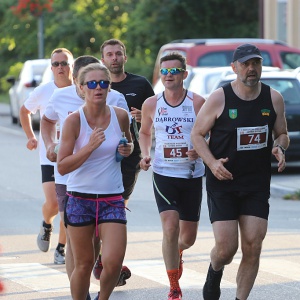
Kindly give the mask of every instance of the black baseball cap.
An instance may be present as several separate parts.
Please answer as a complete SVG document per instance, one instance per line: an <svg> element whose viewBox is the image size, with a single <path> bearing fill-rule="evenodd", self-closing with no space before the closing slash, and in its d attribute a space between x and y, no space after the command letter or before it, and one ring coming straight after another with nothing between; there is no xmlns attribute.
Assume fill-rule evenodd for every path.
<svg viewBox="0 0 300 300"><path fill-rule="evenodd" d="M238 61L241 63L242 63L252 58L258 58L262 59L262 57L260 51L255 45L251 44L244 44L239 46L235 49L235 50L233 54L233 62Z"/></svg>

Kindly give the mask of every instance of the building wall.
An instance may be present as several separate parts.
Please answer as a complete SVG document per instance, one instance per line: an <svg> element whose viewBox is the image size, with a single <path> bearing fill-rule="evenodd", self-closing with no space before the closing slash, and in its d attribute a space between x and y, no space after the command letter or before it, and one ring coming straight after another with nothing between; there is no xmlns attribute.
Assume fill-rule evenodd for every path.
<svg viewBox="0 0 300 300"><path fill-rule="evenodd" d="M300 0L288 0L287 13L287 43L298 48L300 48Z"/></svg>
<svg viewBox="0 0 300 300"><path fill-rule="evenodd" d="M264 38L269 39L280 40L286 42L291 46L295 47L300 48L300 0L263 0L263 34Z"/></svg>

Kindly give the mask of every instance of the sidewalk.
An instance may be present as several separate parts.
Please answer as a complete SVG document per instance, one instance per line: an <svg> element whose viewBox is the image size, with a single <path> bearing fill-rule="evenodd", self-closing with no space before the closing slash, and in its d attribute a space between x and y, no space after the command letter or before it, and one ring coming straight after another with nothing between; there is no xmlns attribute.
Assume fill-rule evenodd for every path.
<svg viewBox="0 0 300 300"><path fill-rule="evenodd" d="M271 195L281 197L288 194L293 194L297 191L300 191L300 173L296 175L295 174L291 175L285 171L281 174L287 173L283 176L280 176L280 179L277 175L272 175L271 180ZM299 166L298 169L299 171Z"/></svg>
<svg viewBox="0 0 300 300"><path fill-rule="evenodd" d="M277 175L272 175L271 184L271 195L281 197L287 194L292 194L299 190L300 190L300 174L298 175L293 174L293 175L286 173L286 176L280 176L280 179ZM10 114L10 109L8 104L0 103L0 116L9 116ZM300 169L300 162L298 166Z"/></svg>

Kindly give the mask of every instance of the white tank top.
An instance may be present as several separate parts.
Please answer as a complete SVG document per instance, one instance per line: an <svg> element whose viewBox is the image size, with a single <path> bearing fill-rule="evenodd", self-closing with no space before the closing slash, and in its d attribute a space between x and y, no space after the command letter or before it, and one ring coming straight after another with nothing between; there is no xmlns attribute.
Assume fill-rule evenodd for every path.
<svg viewBox="0 0 300 300"><path fill-rule="evenodd" d="M199 158L195 161L190 161L185 153L193 147L190 136L196 117L193 104L193 92L187 91L186 95L182 102L177 106L172 106L165 101L164 93L157 94L157 103L153 122L155 130L156 147L155 148L155 155L153 163L153 171L158 174L166 176L182 178L200 177L204 175L204 165L202 159Z"/></svg>
<svg viewBox="0 0 300 300"><path fill-rule="evenodd" d="M94 150L88 159L77 169L69 174L67 182L67 190L83 193L102 194L121 194L124 190L123 186L120 162L116 162L115 156L116 154L116 149L122 136L122 134L114 108L109 106L111 114L110 123L106 130L104 131L106 139L98 148ZM93 130L88 124L82 107L79 108L80 118L80 133L75 143L74 152L75 153L88 143L91 134Z"/></svg>

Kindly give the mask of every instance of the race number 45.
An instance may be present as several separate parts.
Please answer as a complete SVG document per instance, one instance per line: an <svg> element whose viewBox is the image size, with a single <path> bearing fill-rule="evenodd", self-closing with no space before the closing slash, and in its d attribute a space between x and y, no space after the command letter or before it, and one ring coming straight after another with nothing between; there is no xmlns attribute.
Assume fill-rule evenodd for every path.
<svg viewBox="0 0 300 300"><path fill-rule="evenodd" d="M173 162L177 163L185 161L188 161L188 157L187 155L188 147L186 143L168 143L164 144L163 153L164 151L164 160L168 162Z"/></svg>

